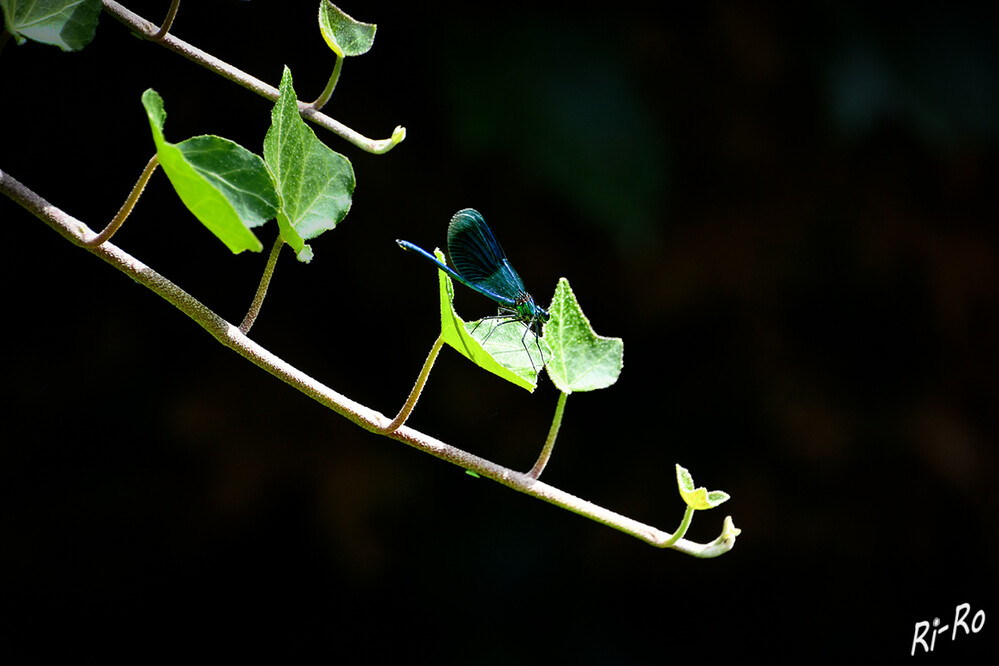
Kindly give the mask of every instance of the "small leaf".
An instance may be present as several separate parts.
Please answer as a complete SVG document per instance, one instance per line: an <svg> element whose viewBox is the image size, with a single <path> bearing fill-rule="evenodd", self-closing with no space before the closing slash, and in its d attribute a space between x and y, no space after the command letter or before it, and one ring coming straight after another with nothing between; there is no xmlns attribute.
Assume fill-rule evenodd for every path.
<svg viewBox="0 0 999 666"><path fill-rule="evenodd" d="M713 508L728 500L730 495L722 491L714 491L708 492L705 487L696 488L688 471L677 463L676 467L677 481L680 493L686 504L694 510L704 510Z"/></svg>
<svg viewBox="0 0 999 666"><path fill-rule="evenodd" d="M459 317L453 307L454 289L452 281L447 274L439 270L439 277L442 335L446 343L480 367L531 392L537 387L537 374L532 368L510 368L484 348L478 339L470 334L469 330L474 325L465 322ZM434 253L440 261L445 262L444 254L438 250ZM477 333L477 338L485 335Z"/></svg>
<svg viewBox="0 0 999 666"><path fill-rule="evenodd" d="M544 336L554 351L547 365L547 371L556 387L565 393L590 391L606 387L615 383L621 372L623 361L623 341L619 338L609 338L597 335L582 312L567 280L563 277L558 284L549 311L552 319L544 325Z"/></svg>
<svg viewBox="0 0 999 666"><path fill-rule="evenodd" d="M354 173L349 159L325 146L301 118L290 70L285 67L280 86L280 96L272 111L272 122L264 142L264 156L276 183L283 205L277 217L282 237L298 254L299 260L307 262L312 258L312 250L305 242L336 226L348 214L355 185Z"/></svg>
<svg viewBox="0 0 999 666"><path fill-rule="evenodd" d="M235 254L245 250L260 251L263 246L250 229L274 217L278 206L278 198L263 159L233 142L217 136L194 137L178 144L171 144L164 139L163 130L166 115L162 99L152 88L143 92L142 101L149 119L159 162L178 195L193 215Z"/></svg>
<svg viewBox="0 0 999 666"><path fill-rule="evenodd" d="M376 30L376 25L359 22L349 16L328 0L321 0L319 11L319 23L322 35L329 46L339 57L360 55L367 52L372 46Z"/></svg>
<svg viewBox="0 0 999 666"><path fill-rule="evenodd" d="M89 44L93 40L101 8L101 0L0 0L0 7L3 11L5 27L20 45L28 39L41 43L55 45L65 51L77 51Z"/></svg>

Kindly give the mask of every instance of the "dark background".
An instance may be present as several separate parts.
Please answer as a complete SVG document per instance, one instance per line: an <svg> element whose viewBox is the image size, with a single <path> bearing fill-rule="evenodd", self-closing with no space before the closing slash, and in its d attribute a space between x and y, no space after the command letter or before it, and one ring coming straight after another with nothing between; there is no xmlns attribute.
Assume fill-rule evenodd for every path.
<svg viewBox="0 0 999 666"><path fill-rule="evenodd" d="M568 278L597 333L625 339L625 371L611 389L572 396L545 482L671 532L682 517L673 464L688 466L697 483L732 494L724 507L695 515L689 538L710 542L728 514L743 531L732 552L707 562L657 549L354 427L231 353L166 304L3 199L5 346L0 541L0 650L25 657L98 655L280 656L352 663L399 659L407 662L628 664L688 657L730 661L756 657L909 659L915 623L939 617L947 625L961 602L987 614L983 631L952 642L942 634L922 661L996 654L999 570L997 458L999 379L999 235L996 197L999 85L995 11L962 4L870 7L860 2L777 9L719 2L649 13L640 5L575 5L570 14L523 6L360 3L342 8L379 26L373 51L348 61L327 113L374 139L404 124L408 139L385 156L368 155L321 129L318 136L352 160L358 181L352 211L339 228L312 243L317 258L306 267L284 254L252 338L331 387L390 415L398 409L436 335L436 274L393 240L443 246L449 216L466 205L484 212L534 296L546 304L560 275ZM105 14L92 45L75 55L32 43L0 52L0 167L96 230L116 212L153 150L140 93L154 87L166 100L168 140L215 132L260 152L271 104L126 30ZM548 380L531 396L444 350L410 425L499 463L526 471L540 450L558 396ZM302 100L318 95L333 62L315 27L315 2L215 1L183 3L173 33L275 85L287 63ZM115 242L236 323L251 300L265 255L233 255L186 213L159 172ZM469 318L492 312L491 303L459 287L457 307ZM165 14L166 1L125 3L153 21ZM257 234L269 246L273 224Z"/></svg>

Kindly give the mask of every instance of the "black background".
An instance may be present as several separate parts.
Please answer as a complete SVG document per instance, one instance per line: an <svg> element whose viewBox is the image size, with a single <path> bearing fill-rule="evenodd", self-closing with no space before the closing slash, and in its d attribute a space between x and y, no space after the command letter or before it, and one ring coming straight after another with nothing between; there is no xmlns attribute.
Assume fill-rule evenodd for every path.
<svg viewBox="0 0 999 666"><path fill-rule="evenodd" d="M449 215L469 205L483 212L536 299L546 304L559 277L567 276L597 333L625 339L625 371L612 389L572 396L545 482L671 532L682 517L673 464L688 466L697 483L732 494L724 507L695 515L689 538L711 541L729 514L743 532L732 552L705 562L650 546L353 427L223 348L174 309L3 199L6 360L0 525L0 649L25 657L101 655L279 656L344 661L625 664L692 657L714 661L761 657L909 659L915 623L939 617L947 624L961 602L987 614L983 631L952 642L942 635L922 661L996 654L999 348L999 236L996 197L999 86L995 10L832 3L781 9L711 2L692 8L576 4L570 14L524 6L363 3L342 8L379 26L373 51L348 61L327 112L365 135L383 139L404 124L408 139L385 156L368 155L321 129L318 136L352 160L358 181L352 211L340 227L313 242L316 258L308 267L284 254L252 338L321 381L389 415L399 407L436 335L436 272L395 246L395 238L443 246ZM271 104L148 41L103 15L94 43L78 54L10 42L0 55L0 167L96 230L115 213L153 150L140 93L151 86L166 100L168 140L214 132L260 153ZM557 397L549 381L530 396L444 350L410 425L501 464L526 471L540 449ZM316 2L184 2L173 33L275 85L287 63L303 100L320 93L333 61L314 24ZM115 242L236 323L251 300L265 255L233 255L186 213L159 172ZM492 304L459 286L457 308L469 318L492 312ZM167 2L134 2L128 6L158 21ZM268 246L275 228L257 233Z"/></svg>

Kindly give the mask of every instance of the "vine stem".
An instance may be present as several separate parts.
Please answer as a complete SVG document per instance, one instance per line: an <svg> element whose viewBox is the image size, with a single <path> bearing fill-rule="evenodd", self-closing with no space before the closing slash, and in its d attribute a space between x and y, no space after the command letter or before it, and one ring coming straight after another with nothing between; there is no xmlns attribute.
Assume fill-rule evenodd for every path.
<svg viewBox="0 0 999 666"><path fill-rule="evenodd" d="M119 211L106 228L92 239L85 241L84 245L91 246L99 245L110 239L122 225L130 214L158 165L158 157L155 153L144 168L137 182Z"/></svg>
<svg viewBox="0 0 999 666"><path fill-rule="evenodd" d="M557 404L556 409L550 429L540 456L532 468L527 474L528 477L535 479L539 478L550 458L560 427L568 394L560 391L560 395Z"/></svg>
<svg viewBox="0 0 999 666"><path fill-rule="evenodd" d="M384 428L379 431L383 434L388 434L393 432L403 425L414 408L425 385L430 372L444 344L444 338L442 333L437 339L431 349L415 384L402 408L395 418Z"/></svg>
<svg viewBox="0 0 999 666"><path fill-rule="evenodd" d="M265 297L272 277L275 269L277 259L284 244L284 240L279 233L271 250L262 276L253 300L247 313L238 328L241 333L245 335L248 333L258 315Z"/></svg>
<svg viewBox="0 0 999 666"><path fill-rule="evenodd" d="M278 89L170 34L166 34L155 42L220 75L247 89L272 101L276 101L279 97ZM390 138L377 140L366 137L336 120L316 110L310 108L307 103L297 102L302 117L334 133L365 151L375 154L383 154L405 139L405 128L397 127ZM104 10L136 33L151 40L155 37L159 29L156 25L129 10L114 0L102 0Z"/></svg>
<svg viewBox="0 0 999 666"><path fill-rule="evenodd" d="M235 327L168 279L109 242L94 246L86 243L96 235L88 226L49 203L0 169L0 191L73 243L84 248L163 298L196 322L221 343L264 370L366 430L383 435L499 483L507 487L575 513L661 548L670 548L701 558L717 557L733 548L738 531L727 517L721 534L715 541L704 544L689 541L587 501L509 468L471 454L406 426L387 432L390 421L386 416L335 391L296 368L245 336Z"/></svg>

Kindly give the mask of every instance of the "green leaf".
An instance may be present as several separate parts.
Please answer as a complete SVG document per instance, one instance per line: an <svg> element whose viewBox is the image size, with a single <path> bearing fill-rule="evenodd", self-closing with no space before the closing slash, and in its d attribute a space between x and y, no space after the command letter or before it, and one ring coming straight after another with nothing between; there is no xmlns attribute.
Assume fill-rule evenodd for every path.
<svg viewBox="0 0 999 666"><path fill-rule="evenodd" d="M547 371L556 387L566 393L590 391L607 387L615 383L621 371L623 362L623 341L619 338L608 338L597 335L582 312L567 280L563 277L558 284L549 311L552 319L544 325L544 339L548 341L554 351L547 365Z"/></svg>
<svg viewBox="0 0 999 666"><path fill-rule="evenodd" d="M360 55L367 52L372 46L377 26L373 24L362 23L353 19L328 0L321 0L319 11L319 23L322 35L329 46L339 57Z"/></svg>
<svg viewBox="0 0 999 666"><path fill-rule="evenodd" d="M20 45L28 39L38 42L57 46L65 51L76 51L81 49L93 40L101 8L101 0L0 0L0 7L3 11L5 27Z"/></svg>
<svg viewBox="0 0 999 666"><path fill-rule="evenodd" d="M447 274L439 270L439 276L442 335L446 343L480 367L531 392L537 387L537 372L531 367L529 360L525 369L524 364L527 355L519 341L522 333L518 334L517 343L520 348L520 357L510 352L505 341L495 345L490 337L484 349L480 341L487 333L477 331L474 338L469 332L475 324L464 322L457 314L453 307L454 289L452 281ZM523 326L512 325L500 327L496 334L507 328L523 330ZM441 262L446 261L442 252L438 250L434 253ZM546 358L550 356L551 350L544 344ZM532 332L528 337L528 342L535 339ZM486 323L479 327L486 328ZM497 352L495 357L492 352Z"/></svg>
<svg viewBox="0 0 999 666"><path fill-rule="evenodd" d="M705 487L696 488L688 470L677 464L676 468L677 480L679 491L686 504L694 510L704 510L713 508L728 500L730 495L722 491L707 491Z"/></svg>
<svg viewBox="0 0 999 666"><path fill-rule="evenodd" d="M275 217L279 202L272 180L262 159L234 142L215 136L198 136L177 144L168 143L162 134L166 116L162 98L151 88L143 93L142 102L148 115L159 162L178 195L193 215L235 254L245 250L261 251L263 245L249 229Z"/></svg>
<svg viewBox="0 0 999 666"><path fill-rule="evenodd" d="M311 248L305 242L336 226L348 214L355 185L354 173L349 159L325 146L300 116L290 70L285 67L280 86L280 96L272 111L272 122L264 142L264 157L274 177L283 205L278 217L282 238L292 246L301 261L309 261L312 256Z"/></svg>
<svg viewBox="0 0 999 666"><path fill-rule="evenodd" d="M204 135L191 138L176 144L190 166L208 183L223 194L236 211L245 226L252 228L259 226L276 216L279 203L273 182L261 157L227 139L212 135Z"/></svg>
<svg viewBox="0 0 999 666"><path fill-rule="evenodd" d="M517 320L506 318L485 318L476 322L464 322L465 330L499 363L512 372L536 384L537 375L546 360L551 358L553 353L551 348L543 337L538 337L533 331Z"/></svg>

